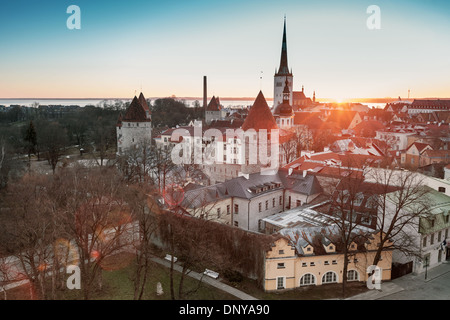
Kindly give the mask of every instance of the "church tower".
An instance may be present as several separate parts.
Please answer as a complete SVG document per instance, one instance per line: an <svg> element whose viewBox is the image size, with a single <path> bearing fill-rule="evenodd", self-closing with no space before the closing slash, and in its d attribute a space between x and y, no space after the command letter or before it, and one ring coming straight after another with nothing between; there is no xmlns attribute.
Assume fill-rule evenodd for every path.
<svg viewBox="0 0 450 320"><path fill-rule="evenodd" d="M294 124L294 114L293 109L289 101L291 96L288 84L288 80L286 78L285 82L285 86L283 92L283 99L282 103L276 106L273 111L273 115L276 121L279 128L287 129L292 127Z"/></svg>
<svg viewBox="0 0 450 320"><path fill-rule="evenodd" d="M280 64L278 70L276 70L274 77L274 94L273 107L276 108L279 104L283 103L283 93L286 81L287 81L289 90L289 103L292 107L293 101L293 94L292 96L293 88L293 76L292 72L288 69L287 47L286 26L286 16L284 22L283 34L281 55Z"/></svg>

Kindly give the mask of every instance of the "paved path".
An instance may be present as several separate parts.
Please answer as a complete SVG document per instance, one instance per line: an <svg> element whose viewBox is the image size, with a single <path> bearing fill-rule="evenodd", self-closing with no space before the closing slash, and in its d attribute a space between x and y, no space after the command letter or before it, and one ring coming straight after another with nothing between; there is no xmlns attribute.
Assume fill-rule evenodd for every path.
<svg viewBox="0 0 450 320"><path fill-rule="evenodd" d="M258 299L241 291L237 289L223 283L219 280L217 280L203 274L198 273L191 270L187 275L210 285L228 293L242 300L256 300ZM169 268L170 268L170 261L154 257L152 260ZM174 269L182 273L182 267L175 263L174 265Z"/></svg>
<svg viewBox="0 0 450 320"><path fill-rule="evenodd" d="M372 290L365 293L348 298L345 300L450 300L450 261L448 261L427 271L427 279L425 279L425 273L417 274L412 273L385 283L381 283L381 290Z"/></svg>

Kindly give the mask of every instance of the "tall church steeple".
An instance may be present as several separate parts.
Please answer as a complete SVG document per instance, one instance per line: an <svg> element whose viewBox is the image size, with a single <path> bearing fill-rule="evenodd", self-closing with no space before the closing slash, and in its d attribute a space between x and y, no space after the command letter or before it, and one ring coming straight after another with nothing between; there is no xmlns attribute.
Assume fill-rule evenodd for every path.
<svg viewBox="0 0 450 320"><path fill-rule="evenodd" d="M285 76L288 75L292 75L288 68L287 47L286 25L286 17L284 17L284 25L283 30L282 47L281 52L280 65L278 71L277 73L276 71L276 75L281 75Z"/></svg>
<svg viewBox="0 0 450 320"><path fill-rule="evenodd" d="M293 101L293 75L288 66L287 47L286 17L285 15L284 19L283 32L281 54L279 69L275 71L274 80L274 93L273 100L274 102L273 107L275 108L283 102L284 88L285 83L287 80L287 85L289 89L290 94L289 99L289 104L292 105Z"/></svg>

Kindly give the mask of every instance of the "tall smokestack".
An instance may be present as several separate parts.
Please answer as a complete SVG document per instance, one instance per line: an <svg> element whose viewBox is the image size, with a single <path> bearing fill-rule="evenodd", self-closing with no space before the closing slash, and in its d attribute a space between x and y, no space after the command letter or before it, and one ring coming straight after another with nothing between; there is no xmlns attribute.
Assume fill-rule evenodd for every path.
<svg viewBox="0 0 450 320"><path fill-rule="evenodd" d="M207 105L207 78L205 75L203 78L203 108L206 109Z"/></svg>

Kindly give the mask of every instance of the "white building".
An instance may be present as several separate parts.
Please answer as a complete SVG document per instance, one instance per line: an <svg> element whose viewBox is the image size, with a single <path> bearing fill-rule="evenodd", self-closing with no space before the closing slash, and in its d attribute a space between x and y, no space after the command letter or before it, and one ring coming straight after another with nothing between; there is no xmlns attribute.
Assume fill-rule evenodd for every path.
<svg viewBox="0 0 450 320"><path fill-rule="evenodd" d="M180 205L188 212L196 216L206 217L250 231L261 232L265 230L264 218L283 211L310 203L323 191L317 178L312 175L290 174L289 170L279 170L272 174L255 173L238 177L218 184L186 191L183 201Z"/></svg>
<svg viewBox="0 0 450 320"><path fill-rule="evenodd" d="M382 140L386 142L392 150L400 151L401 150L405 150L408 146L408 137L416 134L417 132L412 129L399 129L397 130L382 130L376 131L376 139Z"/></svg>
<svg viewBox="0 0 450 320"><path fill-rule="evenodd" d="M450 258L449 234L450 230L450 198L443 193L424 186L428 191L426 195L427 201L427 207L425 213L415 218L412 224L405 225L404 232L409 235L411 240L410 246L417 249L419 256L415 257L394 249L393 257L393 261L401 264L412 263L412 271L416 273L421 273L425 272L429 269L439 265ZM402 210L416 210L416 205L412 205ZM398 238L393 240L398 245ZM390 205L395 206L395 201ZM397 200L395 196L391 198Z"/></svg>

